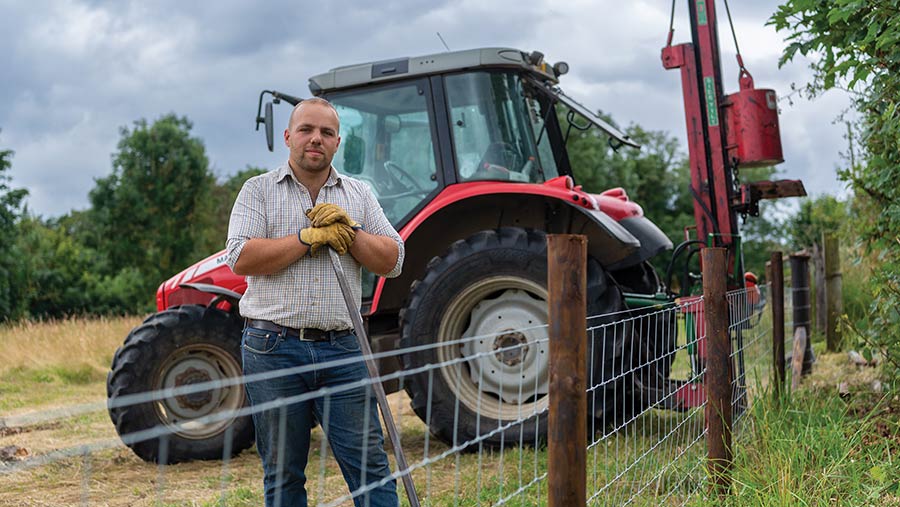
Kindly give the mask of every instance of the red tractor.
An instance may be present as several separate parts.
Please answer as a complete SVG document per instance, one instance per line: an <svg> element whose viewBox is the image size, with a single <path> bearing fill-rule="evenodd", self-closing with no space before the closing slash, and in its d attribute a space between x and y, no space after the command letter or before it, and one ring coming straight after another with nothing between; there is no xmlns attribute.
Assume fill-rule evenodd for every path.
<svg viewBox="0 0 900 507"><path fill-rule="evenodd" d="M565 145L572 128L596 127L606 134L613 149L637 144L564 93L557 84L568 67L563 61L550 66L540 53L504 48L484 48L335 68L308 80L311 93L330 100L340 113L342 142L333 164L343 173L370 183L385 212L406 243L406 261L400 278L363 277L363 310L374 352L421 346L402 356L381 360L381 373L443 363L441 370L406 377L403 385L416 412L440 440L458 444L489 433L488 444L510 440L535 442L545 430L548 386L546 234L576 233L588 236L588 326L610 323L614 312L647 313L652 306L672 304L675 296L648 261L674 245L619 188L592 195L576 184ZM109 412L120 436L144 460L174 462L192 459L217 459L249 447L253 441L252 423L247 413L232 415L247 404L239 376L242 321L237 306L247 284L226 265L222 251L188 268L160 285L157 295L158 312L132 331L116 354L108 378ZM758 199L788 195L783 184L737 186L730 175L738 164L775 163L781 159L774 96L743 81L740 94L722 95L712 2L697 1L691 10L695 44L669 45L663 52L665 67L682 69L698 236L675 249L675 254L690 254L703 244L730 248L732 287L743 287L736 214L754 214ZM608 386L590 392L593 415L603 426L654 403L678 410L703 402L685 392L687 384L668 379L675 345L674 318L647 316L657 320L639 328L618 324L590 341L591 386ZM272 101L256 119L265 128L270 151L273 143ZM267 89L260 96L260 112L266 95L296 105L301 99ZM139 404L131 404L142 392L174 389ZM222 380L216 388L198 391L189 386ZM510 424L523 414L537 414L521 425ZM396 381L385 386L388 393L400 389ZM684 275L683 295L692 279Z"/></svg>
<svg viewBox="0 0 900 507"><path fill-rule="evenodd" d="M370 183L386 214L406 242L407 255L402 275L394 279L364 277L363 306L374 352L458 340L463 337L496 333L496 338L405 354L402 366L408 369L463 358L432 376L430 431L446 442L463 442L476 436L476 426L485 432L547 405L548 353L541 339L547 336L546 234L578 232L589 237L589 315L601 315L626 309L625 293L641 293L651 298L665 291L648 260L673 244L619 188L602 194L588 194L575 184L564 143L576 115L607 133L615 146L637 144L563 93L556 85L567 64L548 65L541 54L502 48L486 48L338 68L309 79L312 93L332 101L341 116L342 143L333 163L344 173ZM227 435L233 453L252 444L252 424L248 416L204 422L204 416L242 407L246 402L241 384L165 398L138 405L118 407L115 400L125 395L240 376L241 319L236 308L247 283L224 263L224 252L219 252L162 283L157 294L158 312L133 331L115 356L108 382L112 418L121 436L161 425L170 430L166 461L221 458ZM609 338L596 351L594 384L600 383L600 370L608 380L623 369L624 335ZM429 381L427 373L405 379L404 386L418 415L425 421ZM159 460L159 442L154 438L129 444L145 460ZM477 362L466 357L518 344L524 345ZM261 118L272 146L272 108L269 102ZM526 440L546 426L543 416L526 424ZM383 374L397 370L401 365L396 360L380 363ZM297 104L297 98L266 90L277 100ZM616 410L600 403L596 417L603 418ZM459 399L459 413L454 436L454 413ZM598 400L624 398L598 395ZM491 438L499 444L503 431Z"/></svg>

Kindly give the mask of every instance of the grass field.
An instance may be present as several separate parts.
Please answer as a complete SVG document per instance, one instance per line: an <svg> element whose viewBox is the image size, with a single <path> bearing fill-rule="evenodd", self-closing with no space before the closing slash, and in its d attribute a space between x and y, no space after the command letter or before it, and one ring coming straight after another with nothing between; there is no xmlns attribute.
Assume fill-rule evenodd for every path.
<svg viewBox="0 0 900 507"><path fill-rule="evenodd" d="M776 407L761 397L744 419L737 439L733 489L725 505L900 505L898 399L870 393L875 370L848 369L844 355L821 355L814 374L790 400ZM0 329L0 418L7 419L67 406L95 406L99 409L37 425L0 428L0 448L13 445L27 450L29 458L80 445L114 443L119 441L105 411L105 375L113 354L139 317L21 324ZM261 506L261 466L253 449L228 462L197 462L161 467L143 462L123 446L113 446L12 473L3 473L4 463L0 461L0 506L108 505L113 506ZM702 418L652 410L613 437L591 445L588 454L588 497L599 490L592 505L621 505L636 493L632 505L723 505L703 487L703 440L688 446L702 430ZM546 451L512 446L502 451L484 449L483 453L452 454L413 473L423 505L492 505L508 497L507 505L546 505L546 480L532 481L546 470ZM401 392L390 396L410 463L441 454L448 448L430 437ZM345 486L333 458L322 456L322 434L315 431L309 471L311 504L343 495ZM853 393L848 401L836 396L835 384L840 381L848 382ZM601 489L607 479L620 477L612 487ZM674 435L659 446L659 435Z"/></svg>

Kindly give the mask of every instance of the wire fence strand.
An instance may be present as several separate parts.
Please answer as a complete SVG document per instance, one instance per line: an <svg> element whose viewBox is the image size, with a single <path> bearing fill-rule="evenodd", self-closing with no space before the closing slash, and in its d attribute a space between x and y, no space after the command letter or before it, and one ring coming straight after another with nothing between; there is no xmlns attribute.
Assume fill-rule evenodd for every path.
<svg viewBox="0 0 900 507"><path fill-rule="evenodd" d="M73 505L104 505L100 454L111 448L153 441L158 447L155 471L153 498L160 506L172 501L171 490L177 486L169 459L176 441L182 441L192 428L270 412L279 420L274 452L281 457L295 444L285 437L293 406L321 401L322 413L310 447L307 488L311 505L336 506L363 502L379 487L411 473L424 505L547 505L546 463L548 326L533 326L378 353L372 359L410 365L402 358L426 352L443 360L405 368L361 381L333 386L170 424L157 424L113 438L69 445L19 461L0 462L0 487L35 469L77 463L78 477L69 483ZM683 505L696 495L705 482L705 344L704 303L701 296L587 318L588 384L587 505ZM364 467L348 489L325 431L341 421L335 413L335 400L354 391L365 391L367 403L374 403L373 383L398 383L402 390L390 396L409 466L399 471L391 456L390 474L376 478ZM766 388L771 367L771 320L767 314L768 286L728 292L729 324L735 370L732 403L737 429L750 406ZM116 397L107 404L93 403L0 418L0 427L26 427L73 419L104 410L144 405L163 406L163 402L199 395L221 396L221 391L345 366L353 361L341 360ZM210 505L251 505L235 500L247 492L234 484L233 426L225 424L221 458L205 469L218 490ZM366 463L371 442L365 441L358 461ZM277 459L276 477L292 473ZM382 423L365 419L360 426ZM261 479L254 494L261 498ZM276 504L283 492L275 491Z"/></svg>

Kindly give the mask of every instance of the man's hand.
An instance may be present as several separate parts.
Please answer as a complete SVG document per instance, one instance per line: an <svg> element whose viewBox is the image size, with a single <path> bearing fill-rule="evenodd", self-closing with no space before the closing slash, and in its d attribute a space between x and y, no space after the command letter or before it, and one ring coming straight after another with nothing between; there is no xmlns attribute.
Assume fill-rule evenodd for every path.
<svg viewBox="0 0 900 507"><path fill-rule="evenodd" d="M335 223L322 227L312 227L301 229L298 235L301 242L309 246L311 255L315 255L319 248L325 245L332 247L337 253L343 255L348 251L354 240L356 234L355 230L348 225L343 223Z"/></svg>
<svg viewBox="0 0 900 507"><path fill-rule="evenodd" d="M338 205L330 203L321 203L307 211L306 215L310 220L313 227L322 227L337 223L342 223L354 229L361 228L360 224L351 219L348 213Z"/></svg>

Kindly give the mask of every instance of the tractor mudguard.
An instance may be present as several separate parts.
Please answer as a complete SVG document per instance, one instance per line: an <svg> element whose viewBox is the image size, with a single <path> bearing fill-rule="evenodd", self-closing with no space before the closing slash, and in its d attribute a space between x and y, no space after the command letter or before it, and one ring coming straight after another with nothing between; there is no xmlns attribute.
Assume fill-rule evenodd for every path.
<svg viewBox="0 0 900 507"><path fill-rule="evenodd" d="M588 238L588 253L603 266L621 265L640 251L641 241L614 219L602 211L585 207L571 197L574 192L540 185L484 183L477 186L457 185L448 188L399 231L405 242L406 254L403 270L399 277L391 279L378 278L370 313L399 310L408 296L410 284L423 277L430 260L445 253L455 241L464 239L480 231L509 227L529 228L549 233L585 234Z"/></svg>
<svg viewBox="0 0 900 507"><path fill-rule="evenodd" d="M242 294L236 292L225 288L210 284L204 283L181 283L178 287L192 289L202 292L215 295L217 297L210 304L210 306L214 306L218 299L228 301L236 309L242 296Z"/></svg>
<svg viewBox="0 0 900 507"><path fill-rule="evenodd" d="M645 217L641 216L623 218L617 223L624 228L633 236L638 239L640 246L638 250L622 260L604 267L613 271L633 266L650 259L660 253L673 248L673 243L657 225Z"/></svg>

